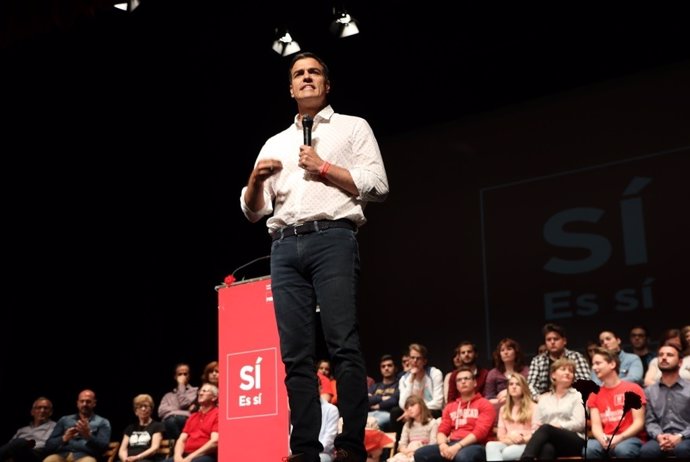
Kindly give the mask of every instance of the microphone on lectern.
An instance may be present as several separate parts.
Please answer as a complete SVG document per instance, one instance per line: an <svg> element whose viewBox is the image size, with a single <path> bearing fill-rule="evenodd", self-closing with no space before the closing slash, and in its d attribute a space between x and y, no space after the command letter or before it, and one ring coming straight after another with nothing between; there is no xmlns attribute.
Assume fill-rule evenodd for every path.
<svg viewBox="0 0 690 462"><path fill-rule="evenodd" d="M311 146L311 133L313 125L313 119L308 114L302 115L302 120L304 140L304 144Z"/></svg>

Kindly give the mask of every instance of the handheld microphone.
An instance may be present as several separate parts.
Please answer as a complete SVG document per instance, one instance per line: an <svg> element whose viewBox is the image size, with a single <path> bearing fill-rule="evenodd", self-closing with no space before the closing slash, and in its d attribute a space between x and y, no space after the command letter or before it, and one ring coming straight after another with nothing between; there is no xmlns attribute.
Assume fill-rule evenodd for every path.
<svg viewBox="0 0 690 462"><path fill-rule="evenodd" d="M313 119L308 115L306 114L302 116L302 120L304 140L305 145L311 146L311 133L313 125Z"/></svg>

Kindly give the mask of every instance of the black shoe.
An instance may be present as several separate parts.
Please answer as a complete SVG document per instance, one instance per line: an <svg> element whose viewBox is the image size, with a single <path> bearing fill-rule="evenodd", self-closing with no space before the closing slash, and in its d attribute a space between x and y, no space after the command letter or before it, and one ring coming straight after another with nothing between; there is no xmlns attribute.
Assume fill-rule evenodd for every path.
<svg viewBox="0 0 690 462"><path fill-rule="evenodd" d="M361 460L357 459L355 455L347 450L343 449L336 449L334 455L333 462L362 462Z"/></svg>

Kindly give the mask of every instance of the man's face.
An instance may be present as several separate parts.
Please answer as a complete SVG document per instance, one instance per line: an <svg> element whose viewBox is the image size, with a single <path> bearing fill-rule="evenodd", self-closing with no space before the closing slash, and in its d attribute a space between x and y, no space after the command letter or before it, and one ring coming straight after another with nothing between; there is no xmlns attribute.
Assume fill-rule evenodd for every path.
<svg viewBox="0 0 690 462"><path fill-rule="evenodd" d="M79 394L77 404L78 409L80 414L87 415L93 414L94 409L96 405L96 401L95 394L90 391L84 391Z"/></svg>
<svg viewBox="0 0 690 462"><path fill-rule="evenodd" d="M661 346L658 352L658 367L663 373L664 371L671 372L679 369L680 363L680 357L677 350L670 346Z"/></svg>
<svg viewBox="0 0 690 462"><path fill-rule="evenodd" d="M595 373L597 377L601 380L610 375L612 371L615 371L616 362L608 362L606 357L604 357L599 354L595 354L592 359L592 369Z"/></svg>
<svg viewBox="0 0 690 462"><path fill-rule="evenodd" d="M463 365L474 365L475 361L476 354L474 348L470 345L462 345L458 352L460 360Z"/></svg>
<svg viewBox="0 0 690 462"><path fill-rule="evenodd" d="M411 369L418 371L422 369L426 366L427 360L421 354L421 353L415 350L410 350L409 355L409 362Z"/></svg>
<svg viewBox="0 0 690 462"><path fill-rule="evenodd" d="M381 374L384 379L392 378L395 374L395 366L392 360L385 360L380 363L380 368Z"/></svg>
<svg viewBox="0 0 690 462"><path fill-rule="evenodd" d="M47 421L51 417L53 409L52 404L49 400L38 400L34 402L32 407L31 414L34 419L34 422L38 423L42 423Z"/></svg>
<svg viewBox="0 0 690 462"><path fill-rule="evenodd" d="M469 393L474 391L476 384L474 375L468 371L462 371L457 374L456 379L456 387L460 393Z"/></svg>
<svg viewBox="0 0 690 462"><path fill-rule="evenodd" d="M633 348L644 348L647 343L647 335L643 329L633 329L630 333L630 341Z"/></svg>
<svg viewBox="0 0 690 462"><path fill-rule="evenodd" d="M563 352L565 348L567 343L566 339L555 332L548 332L545 337L545 344L548 350L551 355L559 355Z"/></svg>
<svg viewBox="0 0 690 462"><path fill-rule="evenodd" d="M307 58L296 61L291 70L291 77L290 92L292 97L299 102L303 102L310 100L317 102L325 101L326 96L330 89L330 85L327 81L321 64L315 58Z"/></svg>

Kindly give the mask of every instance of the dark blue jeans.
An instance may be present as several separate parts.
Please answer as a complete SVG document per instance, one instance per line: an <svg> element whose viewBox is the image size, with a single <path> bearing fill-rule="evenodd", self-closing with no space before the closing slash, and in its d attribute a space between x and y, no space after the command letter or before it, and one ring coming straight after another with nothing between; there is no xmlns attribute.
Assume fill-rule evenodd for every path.
<svg viewBox="0 0 690 462"><path fill-rule="evenodd" d="M336 378L339 411L343 421L343 430L335 439L336 448L345 449L361 461L365 462L364 433L368 411L368 401L365 367L360 347L357 318L357 299L360 268L358 247L355 232L347 229L333 228L273 241L271 253L271 283L282 356L286 372L285 384L287 388L292 428L290 446L293 454L303 453L307 462L318 461L322 447L318 439L321 423L321 409L315 365L316 357L316 306L319 306L323 333Z"/></svg>

